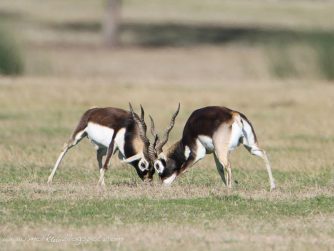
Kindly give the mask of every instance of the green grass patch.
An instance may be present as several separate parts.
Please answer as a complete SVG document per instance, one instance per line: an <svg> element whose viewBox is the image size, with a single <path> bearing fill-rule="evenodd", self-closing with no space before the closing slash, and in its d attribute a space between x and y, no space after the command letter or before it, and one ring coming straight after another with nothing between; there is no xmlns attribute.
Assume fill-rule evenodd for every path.
<svg viewBox="0 0 334 251"><path fill-rule="evenodd" d="M14 113L4 112L0 112L0 122L1 120L4 121L12 120L14 121L21 120L26 117L25 114L21 113Z"/></svg>
<svg viewBox="0 0 334 251"><path fill-rule="evenodd" d="M95 154L93 153L87 157L80 157L80 164L76 165L72 163L74 157L70 151L63 161L54 178L54 183L79 184L90 184L98 181L99 174L97 162L95 162ZM9 164L4 162L0 163L0 182L4 184L13 184L23 182L35 182L43 184L45 183L53 167L56 157L47 165L28 163ZM273 172L274 177L279 187L284 188L288 190L292 189L302 189L308 186L312 186L323 187L328 186L332 182L333 172L330 167L324 166L320 172L300 171L295 170L285 171L274 169ZM249 190L268 189L269 185L268 180L268 176L264 166L261 168L252 169L237 167L233 169L234 185L234 189ZM213 162L207 166L195 166L185 175L180 176L175 182L181 186L196 185L209 188L220 184L224 186ZM112 161L111 167L106 173L106 184L111 187L120 185L129 186L135 186L142 183L132 166L126 165L118 166ZM34 149L26 149L30 155L38 154L42 156L47 153L39 148ZM159 179L156 175L155 180L159 183ZM260 166L264 163L259 162Z"/></svg>
<svg viewBox="0 0 334 251"><path fill-rule="evenodd" d="M334 80L334 33L332 32L321 33L317 32L312 33L300 32L296 32L295 34L283 33L282 37L275 39L275 35L270 38L267 45L266 45L269 62L270 71L272 75L278 78L294 78L304 76L320 75L320 77L329 80ZM313 72L311 75L309 71Z"/></svg>
<svg viewBox="0 0 334 251"><path fill-rule="evenodd" d="M13 164L0 163L0 183L5 184L15 184L26 181L27 182L38 182L42 181L44 176L45 181L46 180L47 180L46 172L47 168L40 166L36 165L24 164L11 165Z"/></svg>
<svg viewBox="0 0 334 251"><path fill-rule="evenodd" d="M178 223L191 223L202 222L205 220L228 219L234 217L246 216L261 219L265 218L269 220L279 217L299 216L306 217L310 215L332 213L334 212L334 197L319 196L303 200L281 201L275 201L247 199L236 195L204 198L161 200L150 199L146 198L138 199L96 199L72 201L62 200L52 200L52 194L49 200L14 199L1 204L1 224L10 223L18 224L37 223L53 223L69 225L104 224L112 224L121 222L126 224L143 223L150 223L154 222L161 223L167 222Z"/></svg>

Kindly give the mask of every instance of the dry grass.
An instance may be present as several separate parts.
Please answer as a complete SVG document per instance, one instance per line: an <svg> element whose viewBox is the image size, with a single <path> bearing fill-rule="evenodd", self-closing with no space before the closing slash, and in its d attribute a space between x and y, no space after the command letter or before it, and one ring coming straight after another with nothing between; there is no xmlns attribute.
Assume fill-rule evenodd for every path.
<svg viewBox="0 0 334 251"><path fill-rule="evenodd" d="M222 79L238 80L245 79L250 77L255 80L260 79L269 79L270 77L266 56L264 55L263 48L255 47L252 48L234 45L223 47L217 47L209 46L190 48L157 48L153 50L138 48L124 48L119 50L111 51L105 48L84 46L80 47L57 48L53 47L36 48L32 51L34 57L27 70L29 75L43 74L72 77L78 76L101 79L109 78L111 83L123 82L136 83L150 83L155 85L161 83L182 84L189 84L212 83L221 84ZM80 59L80 64L75 63L77 59ZM98 63L91 58L98 58ZM89 54L85 53L89 49Z"/></svg>
<svg viewBox="0 0 334 251"><path fill-rule="evenodd" d="M15 227L11 226L1 230L0 235L10 236L14 231L20 238L32 239L21 243L21 249L35 249L52 250L56 249L79 250L104 249L123 250L128 250L128 247L136 247L136 250L158 250L176 250L189 249L190 246L192 250L248 250L252 249L271 250L326 250L334 244L331 234L332 229L328 228L329 224L333 224L333 217L322 216L320 217L310 217L303 219L299 218L295 219L280 219L274 224L264 222L259 224L247 218L240 218L241 222L226 221L206 222L195 227L193 226L174 224L164 224L164 226L157 224L142 225L134 224L129 228L120 222L112 226L108 226L100 225L93 229L89 227L84 227L76 228L70 227L65 229L53 226L23 227L19 229ZM4 244L6 248L17 248L17 242L8 240ZM316 237L309 237L306 232L313 232ZM33 241L33 238L39 239L39 241Z"/></svg>
<svg viewBox="0 0 334 251"><path fill-rule="evenodd" d="M333 213L331 201L334 190L334 179L331 159L334 140L333 121L327 118L333 108L333 86L325 83L267 82L257 83L223 82L219 85L215 84L170 85L170 80L165 82L159 79L148 84L138 81L111 84L102 78L85 80L52 78L2 78L0 85L1 150L0 154L1 176L1 238L8 249L92 249L116 248L120 250L137 249L148 250L163 249L234 249L247 250L255 248L285 250L290 249L299 250L330 249L333 243ZM46 179L63 143L71 132L82 112L89 107L111 105L127 109L127 102L131 101L137 106L142 102L147 112L155 117L159 130L166 125L179 99L182 105L182 109L171 137L170 143L178 139L185 121L194 108L211 104L223 104L246 113L255 126L261 144L269 153L278 187L273 193L268 193L268 180L262 163L241 149L232 156L234 176L239 182L232 191L227 191L222 184L211 157L206 158L177 180L171 188L161 187L157 178L153 185L142 184L131 167L123 165L114 157L111 168L107 173L107 189L102 195L96 187L98 175L94 151L87 141L81 143L69 153L56 176L53 187L46 186ZM66 240L59 243L50 243L44 240L8 241L8 238L46 238L45 233ZM85 240L90 243L76 243L79 237ZM107 238L114 240L105 242L100 239ZM253 212L263 216L254 217ZM166 107L162 114L160 107ZM121 237L121 241L111 239Z"/></svg>
<svg viewBox="0 0 334 251"><path fill-rule="evenodd" d="M78 0L64 1L4 1L0 2L0 16L7 16L11 28L19 32L26 49L27 75L19 78L0 78L0 246L7 250L192 250L332 250L334 245L334 172L333 168L334 120L330 118L334 107L334 85L330 82L318 80L319 74L312 64L313 53L298 44L291 45L293 58L305 73L299 80L280 81L272 79L267 60L268 49L261 44L240 42L215 45L202 44L190 47L143 47L132 44L116 50L109 50L101 45L99 26L103 9L100 1L81 1L78 12ZM181 110L168 145L179 139L186 119L195 108L210 105L223 105L244 112L254 125L261 145L269 154L278 188L270 194L268 178L263 163L240 148L231 155L234 178L238 181L230 192L224 187L214 165L213 158L209 156L192 168L169 188L162 187L157 177L151 185L142 183L132 168L121 163L114 157L106 178L107 190L101 193L97 188L98 172L94 149L86 140L69 152L54 178L54 184L50 187L46 185L47 178L63 144L69 136L82 113L91 106L114 106L126 109L130 100L138 110L140 104L155 118L157 129L163 130L180 100ZM313 28L332 30L332 1L294 1L250 1L185 1L140 1L126 0L124 7L124 21L148 23L182 22L191 28L196 25L224 24L231 27L250 27L309 30ZM71 30L73 24L81 26L81 30Z"/></svg>

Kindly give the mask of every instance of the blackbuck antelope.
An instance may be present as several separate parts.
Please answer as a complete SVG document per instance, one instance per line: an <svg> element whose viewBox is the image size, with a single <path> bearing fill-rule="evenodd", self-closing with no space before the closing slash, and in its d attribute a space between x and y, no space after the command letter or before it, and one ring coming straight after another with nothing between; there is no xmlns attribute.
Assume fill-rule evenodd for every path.
<svg viewBox="0 0 334 251"><path fill-rule="evenodd" d="M105 186L104 175L109 165L111 157L118 149L119 156L124 162L129 163L134 166L139 176L142 180L152 180L154 172L154 168L151 164L155 156L153 147L146 135L147 127L144 120L144 110L141 105L141 117L135 114L130 103L130 112L125 110L110 107L104 108L93 108L86 111L82 116L77 126L69 140L64 146L63 150L60 154L48 179L48 183L50 184L57 169L67 151L80 142L84 137L88 137L95 146L97 153L97 159L100 172L100 176L98 184L101 186ZM104 155L107 155L104 163L102 164Z"/></svg>
<svg viewBox="0 0 334 251"><path fill-rule="evenodd" d="M218 171L224 183L231 189L232 183L232 177L231 166L229 158L230 152L237 148L242 143L251 154L261 157L264 160L269 177L270 185L271 190L275 188L275 184L272 174L270 163L264 150L259 147L255 132L251 123L244 114L224 107L210 106L196 110L191 114L184 127L182 138L168 149L165 156L162 148L168 139L168 135L174 124L174 117L164 136L164 140L160 141L155 129L153 120L150 116L152 126L151 131L154 136L158 138L154 144L156 160L154 162L154 166L164 184L168 185L172 183L179 174L183 173L191 166L201 159L207 154L213 153Z"/></svg>

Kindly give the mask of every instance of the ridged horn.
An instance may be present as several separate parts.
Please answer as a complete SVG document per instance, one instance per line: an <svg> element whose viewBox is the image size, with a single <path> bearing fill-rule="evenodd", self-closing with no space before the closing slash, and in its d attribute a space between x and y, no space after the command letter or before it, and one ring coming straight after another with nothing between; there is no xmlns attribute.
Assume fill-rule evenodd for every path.
<svg viewBox="0 0 334 251"><path fill-rule="evenodd" d="M151 157L149 153L150 142L146 135L147 127L144 119L144 115L145 115L143 107L140 104L141 110L141 115L140 119L138 115L134 113L131 103L129 103L130 113L131 111L132 118L135 122L137 125L139 129L139 134L141 138L144 143L144 147L143 152L144 155L148 160L152 158Z"/></svg>
<svg viewBox="0 0 334 251"><path fill-rule="evenodd" d="M175 120L179 112L180 108L180 102L176 111L173 115L170 122L169 126L166 129L163 138L160 140L159 138L155 148L157 156L158 155L163 151L163 146L167 143L169 136L169 134L173 128L175 123ZM154 122L151 117L151 124L153 125L151 128L151 132L152 134L156 134L154 124Z"/></svg>

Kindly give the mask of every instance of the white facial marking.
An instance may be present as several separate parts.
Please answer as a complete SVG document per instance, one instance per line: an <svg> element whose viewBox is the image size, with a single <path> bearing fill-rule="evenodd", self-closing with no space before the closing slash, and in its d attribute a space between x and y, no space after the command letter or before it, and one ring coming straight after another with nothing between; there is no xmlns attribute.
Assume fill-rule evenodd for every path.
<svg viewBox="0 0 334 251"><path fill-rule="evenodd" d="M113 136L114 132L114 130L108 127L99 125L91 122L89 122L85 130L89 139L90 139L96 144L101 145L107 148L108 148Z"/></svg>
<svg viewBox="0 0 334 251"><path fill-rule="evenodd" d="M163 184L166 186L172 185L170 184L175 180L176 176L176 173L173 173L171 176L163 180Z"/></svg>
<svg viewBox="0 0 334 251"><path fill-rule="evenodd" d="M157 174L162 174L164 170L165 167L164 166L160 160L156 160L158 161L155 161L154 166L155 170L159 173Z"/></svg>
<svg viewBox="0 0 334 251"><path fill-rule="evenodd" d="M143 171L148 170L149 164L145 159L141 159L138 163L138 166L141 171Z"/></svg>

